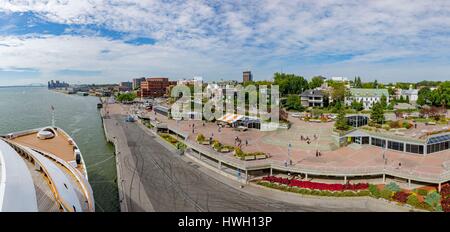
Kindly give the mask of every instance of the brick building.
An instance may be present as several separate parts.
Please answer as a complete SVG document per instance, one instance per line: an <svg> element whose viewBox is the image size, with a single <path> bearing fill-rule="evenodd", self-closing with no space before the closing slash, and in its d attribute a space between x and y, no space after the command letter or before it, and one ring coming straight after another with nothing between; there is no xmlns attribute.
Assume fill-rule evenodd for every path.
<svg viewBox="0 0 450 232"><path fill-rule="evenodd" d="M162 77L154 77L152 78L148 78L144 81L141 82L141 84L140 97L144 98L149 97L161 97L165 95L167 90L167 86L168 88L170 84L168 78Z"/></svg>

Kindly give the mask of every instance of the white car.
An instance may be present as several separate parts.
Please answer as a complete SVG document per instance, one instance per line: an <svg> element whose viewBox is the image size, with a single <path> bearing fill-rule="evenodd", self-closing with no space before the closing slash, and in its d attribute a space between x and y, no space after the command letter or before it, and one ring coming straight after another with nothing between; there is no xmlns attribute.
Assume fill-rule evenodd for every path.
<svg viewBox="0 0 450 232"><path fill-rule="evenodd" d="M293 117L300 118L300 113L292 113L291 116Z"/></svg>

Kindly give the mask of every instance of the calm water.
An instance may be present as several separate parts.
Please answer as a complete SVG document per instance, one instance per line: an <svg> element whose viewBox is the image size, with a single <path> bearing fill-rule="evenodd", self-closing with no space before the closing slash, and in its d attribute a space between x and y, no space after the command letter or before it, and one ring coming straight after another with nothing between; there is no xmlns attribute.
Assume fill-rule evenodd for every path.
<svg viewBox="0 0 450 232"><path fill-rule="evenodd" d="M74 138L80 148L87 166L89 181L93 189L96 203L96 212L109 211L119 211L118 197L118 193L116 181L116 171L113 146L106 142L99 110L97 108L98 98L89 96L68 95L47 90L46 88L36 87L11 87L9 88L0 88L0 134L5 134L9 132L18 131L37 128L51 125L51 104L55 109L55 124L63 129Z"/></svg>

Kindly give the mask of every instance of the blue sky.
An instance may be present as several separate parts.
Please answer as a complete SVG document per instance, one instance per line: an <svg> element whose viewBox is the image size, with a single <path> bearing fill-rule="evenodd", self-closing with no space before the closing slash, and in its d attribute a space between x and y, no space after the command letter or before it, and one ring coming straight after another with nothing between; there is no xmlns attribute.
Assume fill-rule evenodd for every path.
<svg viewBox="0 0 450 232"><path fill-rule="evenodd" d="M263 0L234 1L168 0L131 1L127 0L90 1L86 0L68 1L30 1L0 0L0 85L9 85L45 82L50 79L58 79L73 83L112 83L143 76L165 76L175 79L203 76L205 80L241 79L242 71L251 69L256 80L269 80L275 72L283 71L309 77L316 75L353 77L360 76L367 81L376 79L383 82L432 80L450 80L450 3L444 0L426 1L417 0L373 1L318 0L314 1L295 0L291 1Z"/></svg>

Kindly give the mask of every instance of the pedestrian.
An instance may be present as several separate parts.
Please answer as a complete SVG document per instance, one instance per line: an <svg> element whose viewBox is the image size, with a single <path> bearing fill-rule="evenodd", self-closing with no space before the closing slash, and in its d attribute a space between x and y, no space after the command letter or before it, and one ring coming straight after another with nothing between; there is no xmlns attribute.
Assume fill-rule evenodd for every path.
<svg viewBox="0 0 450 232"><path fill-rule="evenodd" d="M287 167L287 161L285 159L284 162L285 167Z"/></svg>
<svg viewBox="0 0 450 232"><path fill-rule="evenodd" d="M248 140L246 138L245 143L247 147L248 145Z"/></svg>
<svg viewBox="0 0 450 232"><path fill-rule="evenodd" d="M399 168L401 168L401 162L399 162Z"/></svg>
<svg viewBox="0 0 450 232"><path fill-rule="evenodd" d="M290 166L294 165L293 164L292 160L290 160Z"/></svg>
<svg viewBox="0 0 450 232"><path fill-rule="evenodd" d="M205 122L203 120L202 122L203 128L205 126Z"/></svg>

